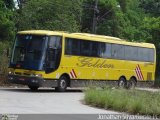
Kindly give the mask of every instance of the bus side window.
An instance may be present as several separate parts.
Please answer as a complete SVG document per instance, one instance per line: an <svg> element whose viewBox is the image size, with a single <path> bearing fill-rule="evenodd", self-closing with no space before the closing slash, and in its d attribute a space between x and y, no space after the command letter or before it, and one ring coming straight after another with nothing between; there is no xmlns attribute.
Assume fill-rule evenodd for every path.
<svg viewBox="0 0 160 120"><path fill-rule="evenodd" d="M66 41L65 48L65 54L70 55L80 55L80 40L79 39L67 38L66 37L65 43Z"/></svg>
<svg viewBox="0 0 160 120"><path fill-rule="evenodd" d="M81 48L80 47L81 55L84 56L91 56L91 42L89 41L82 40L80 44L81 44L80 46Z"/></svg>
<svg viewBox="0 0 160 120"><path fill-rule="evenodd" d="M149 51L148 58L149 62L154 62L154 49L149 48L149 49L148 53Z"/></svg>
<svg viewBox="0 0 160 120"><path fill-rule="evenodd" d="M111 58L111 44L109 43L101 43L100 48L100 57L107 58Z"/></svg>
<svg viewBox="0 0 160 120"><path fill-rule="evenodd" d="M100 57L100 43L98 42L92 42L92 46L91 55L93 57Z"/></svg>
<svg viewBox="0 0 160 120"><path fill-rule="evenodd" d="M68 55L72 55L72 40L73 39L67 38L65 40L65 54Z"/></svg>
<svg viewBox="0 0 160 120"><path fill-rule="evenodd" d="M133 46L125 46L125 59L128 60L138 60L138 48Z"/></svg>
<svg viewBox="0 0 160 120"><path fill-rule="evenodd" d="M80 55L80 40L78 39L72 39L72 48L71 46L72 50L72 55Z"/></svg>
<svg viewBox="0 0 160 120"><path fill-rule="evenodd" d="M119 44L112 44L112 58L119 59L124 59L124 52L125 54L124 50L124 46Z"/></svg>
<svg viewBox="0 0 160 120"><path fill-rule="evenodd" d="M146 48L138 47L138 57L140 61L150 62L154 62L154 50L152 49Z"/></svg>

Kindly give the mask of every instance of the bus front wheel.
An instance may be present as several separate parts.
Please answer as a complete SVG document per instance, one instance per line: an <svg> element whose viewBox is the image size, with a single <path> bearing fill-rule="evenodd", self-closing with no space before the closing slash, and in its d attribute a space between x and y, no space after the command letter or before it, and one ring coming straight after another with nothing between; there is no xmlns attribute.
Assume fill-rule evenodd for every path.
<svg viewBox="0 0 160 120"><path fill-rule="evenodd" d="M118 87L121 88L126 88L127 84L126 79L123 77L121 77L118 82Z"/></svg>
<svg viewBox="0 0 160 120"><path fill-rule="evenodd" d="M67 78L64 76L60 77L60 79L58 81L58 87L55 88L56 91L61 92L65 92L67 87Z"/></svg>

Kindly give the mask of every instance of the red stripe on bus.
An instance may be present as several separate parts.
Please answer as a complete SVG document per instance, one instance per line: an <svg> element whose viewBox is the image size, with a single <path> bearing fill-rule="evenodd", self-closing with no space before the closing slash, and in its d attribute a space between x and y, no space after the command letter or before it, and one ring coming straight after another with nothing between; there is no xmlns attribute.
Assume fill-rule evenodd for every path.
<svg viewBox="0 0 160 120"><path fill-rule="evenodd" d="M142 80L142 76L139 68L138 67L137 65L137 71L139 75L140 79L141 80Z"/></svg>
<svg viewBox="0 0 160 120"><path fill-rule="evenodd" d="M71 77L74 78L73 74L72 73L71 71L70 73Z"/></svg>
<svg viewBox="0 0 160 120"><path fill-rule="evenodd" d="M73 68L72 70L75 76L75 78L77 78L76 74Z"/></svg>
<svg viewBox="0 0 160 120"><path fill-rule="evenodd" d="M74 71L71 71L74 78L76 78L74 73L72 72Z"/></svg>
<svg viewBox="0 0 160 120"><path fill-rule="evenodd" d="M141 77L142 75L142 80L144 80L144 78L140 67L138 63L138 67L140 71Z"/></svg>
<svg viewBox="0 0 160 120"><path fill-rule="evenodd" d="M137 76L139 80L141 80L137 67L136 67L135 71Z"/></svg>

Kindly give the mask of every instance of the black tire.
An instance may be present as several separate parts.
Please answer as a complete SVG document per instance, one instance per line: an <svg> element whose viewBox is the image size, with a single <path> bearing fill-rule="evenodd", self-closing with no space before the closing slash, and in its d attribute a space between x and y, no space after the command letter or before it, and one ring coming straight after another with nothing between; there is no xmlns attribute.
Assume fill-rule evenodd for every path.
<svg viewBox="0 0 160 120"><path fill-rule="evenodd" d="M65 92L67 88L68 82L67 84L68 81L66 77L64 76L60 77L60 79L58 81L58 87L57 87L54 89L58 92Z"/></svg>
<svg viewBox="0 0 160 120"><path fill-rule="evenodd" d="M126 88L127 87L127 83L125 78L123 77L121 77L118 82L118 87L121 88Z"/></svg>
<svg viewBox="0 0 160 120"><path fill-rule="evenodd" d="M128 82L127 88L130 89L134 89L135 88L137 83L135 78L132 77Z"/></svg>
<svg viewBox="0 0 160 120"><path fill-rule="evenodd" d="M30 86L29 84L28 88L29 87L31 91L37 91L39 87L37 86Z"/></svg>

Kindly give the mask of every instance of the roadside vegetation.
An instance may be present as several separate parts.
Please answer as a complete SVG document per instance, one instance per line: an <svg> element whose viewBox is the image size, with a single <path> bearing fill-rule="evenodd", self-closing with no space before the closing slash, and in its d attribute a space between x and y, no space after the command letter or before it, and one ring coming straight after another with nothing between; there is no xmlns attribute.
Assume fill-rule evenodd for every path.
<svg viewBox="0 0 160 120"><path fill-rule="evenodd" d="M160 88L160 77L157 77L154 83L154 87L156 88Z"/></svg>
<svg viewBox="0 0 160 120"><path fill-rule="evenodd" d="M6 80L6 79L8 72L9 57L7 55L7 50L10 46L10 43L8 42L0 42L0 85L8 84Z"/></svg>
<svg viewBox="0 0 160 120"><path fill-rule="evenodd" d="M159 103L160 97L160 93L158 92L154 92L144 91L132 89L133 90L119 89L113 89L109 87L104 88L106 89L100 90L93 88L88 89L85 93L85 103L89 105L101 108L114 110L122 112L127 112L131 114L146 115L160 115L160 101Z"/></svg>

